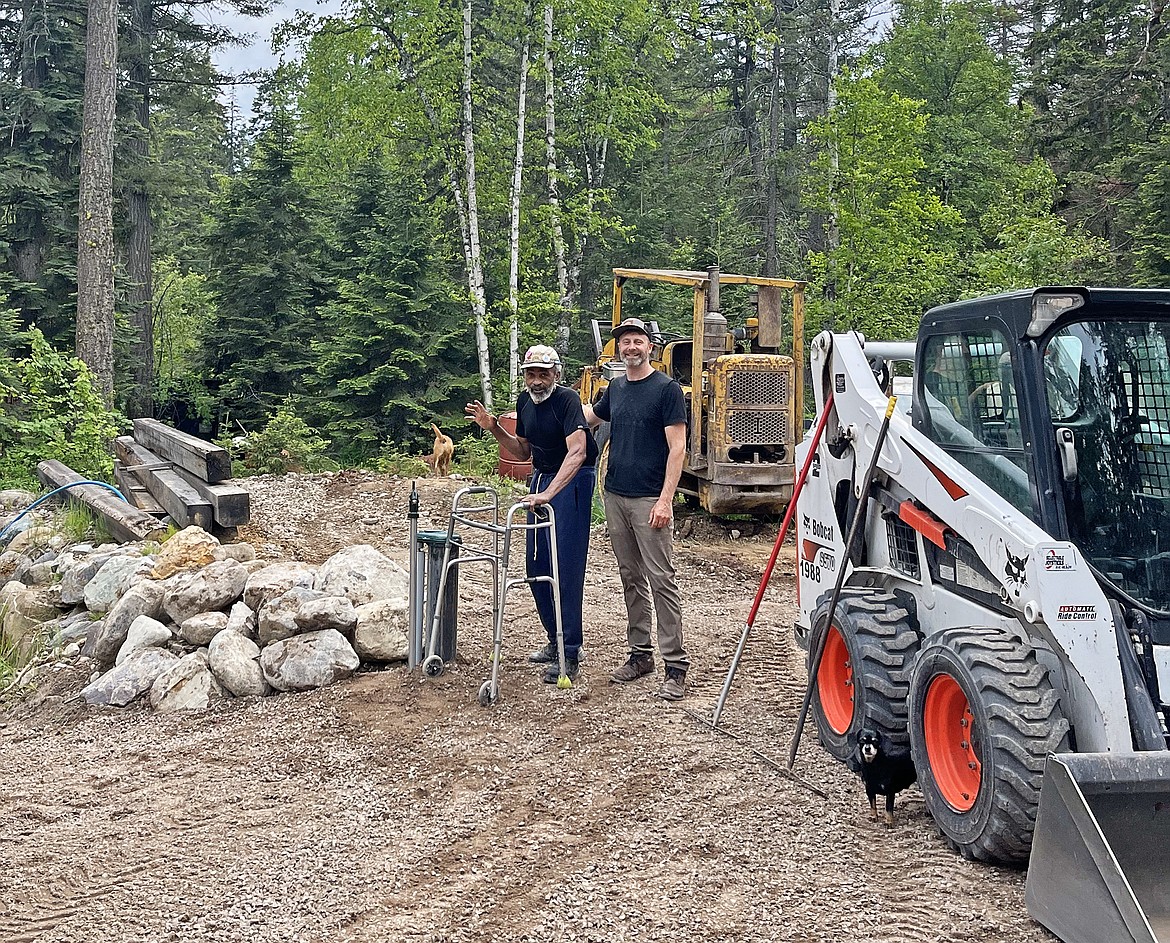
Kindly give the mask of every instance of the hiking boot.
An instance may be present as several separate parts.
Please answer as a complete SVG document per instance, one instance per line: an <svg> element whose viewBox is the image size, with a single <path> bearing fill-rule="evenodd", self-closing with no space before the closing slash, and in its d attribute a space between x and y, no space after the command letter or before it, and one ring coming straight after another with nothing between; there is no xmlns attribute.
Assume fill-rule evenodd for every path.
<svg viewBox="0 0 1170 943"><path fill-rule="evenodd" d="M559 659L555 659L552 663L548 664L543 674L543 682L547 684L555 684L559 681L560 675ZM565 663L565 675L572 681L576 681L579 670L579 663L577 659L566 656Z"/></svg>
<svg viewBox="0 0 1170 943"><path fill-rule="evenodd" d="M619 683L630 683L654 671L654 660L652 655L648 653L633 653L626 664L617 669L611 676L611 681Z"/></svg>
<svg viewBox="0 0 1170 943"><path fill-rule="evenodd" d="M680 700L685 696L686 680L686 671L680 668L672 667L667 667L665 671L665 681L657 693L658 697L668 700Z"/></svg>
<svg viewBox="0 0 1170 943"><path fill-rule="evenodd" d="M529 663L538 664L548 664L556 662L559 660L558 648L555 642L549 641L545 646L529 655L527 659Z"/></svg>

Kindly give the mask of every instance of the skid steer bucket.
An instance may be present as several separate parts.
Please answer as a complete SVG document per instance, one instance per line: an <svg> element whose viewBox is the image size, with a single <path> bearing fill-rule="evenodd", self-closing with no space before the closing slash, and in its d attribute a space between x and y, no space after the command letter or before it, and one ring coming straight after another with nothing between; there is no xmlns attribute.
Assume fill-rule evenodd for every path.
<svg viewBox="0 0 1170 943"><path fill-rule="evenodd" d="M1030 915L1067 943L1170 943L1170 751L1129 754L1095 753L1049 755L1046 765L1026 885L1026 904Z"/></svg>

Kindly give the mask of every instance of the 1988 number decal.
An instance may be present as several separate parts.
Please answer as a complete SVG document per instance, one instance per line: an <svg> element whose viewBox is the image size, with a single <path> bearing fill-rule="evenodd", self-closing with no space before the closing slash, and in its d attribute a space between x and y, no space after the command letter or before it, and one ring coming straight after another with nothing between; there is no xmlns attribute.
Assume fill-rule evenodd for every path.
<svg viewBox="0 0 1170 943"><path fill-rule="evenodd" d="M821 582L821 567L807 560L800 560L801 576L816 582Z"/></svg>

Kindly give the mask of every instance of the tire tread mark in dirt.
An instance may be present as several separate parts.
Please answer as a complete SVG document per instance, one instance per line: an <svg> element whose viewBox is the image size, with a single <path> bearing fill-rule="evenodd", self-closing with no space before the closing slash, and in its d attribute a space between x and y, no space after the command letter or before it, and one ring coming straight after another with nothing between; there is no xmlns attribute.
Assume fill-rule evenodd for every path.
<svg viewBox="0 0 1170 943"><path fill-rule="evenodd" d="M34 911L27 916L11 913L0 916L0 938L8 943L33 943L41 936L85 910L85 904L132 887L132 878L158 865L157 861L150 864L135 864L95 880L87 880L75 871L39 888L41 892L36 897L16 902L22 909ZM55 903L66 897L70 901L66 906L44 907L46 897ZM60 885L64 885L68 893L60 894Z"/></svg>

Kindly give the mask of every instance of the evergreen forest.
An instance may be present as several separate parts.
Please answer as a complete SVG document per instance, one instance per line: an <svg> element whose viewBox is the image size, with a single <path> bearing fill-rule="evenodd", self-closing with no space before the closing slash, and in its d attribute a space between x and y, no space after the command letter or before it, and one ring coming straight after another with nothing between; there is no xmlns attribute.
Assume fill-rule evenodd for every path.
<svg viewBox="0 0 1170 943"><path fill-rule="evenodd" d="M570 382L594 356L591 318L608 319L614 266L733 271L808 280L807 339L824 325L889 338L910 337L927 306L990 292L1055 283L1170 287L1170 39L1162 5L1145 0L896 0L893 7L856 0L547 0L347 0L337 16L290 12L271 38L281 65L257 77L223 75L214 56L242 40L217 24L225 13L259 18L269 0L7 0L0 24L2 138L0 170L0 480L26 479L37 458L59 457L95 474L123 417L151 415L209 437L255 434L279 421L343 465L429 449L431 421L461 437L463 403L478 397L499 412L511 402L517 356L531 342L557 345ZM632 312L688 331L690 304L648 294ZM254 114L241 116L228 95L233 80L258 83ZM105 215L107 236L90 231Z"/></svg>

